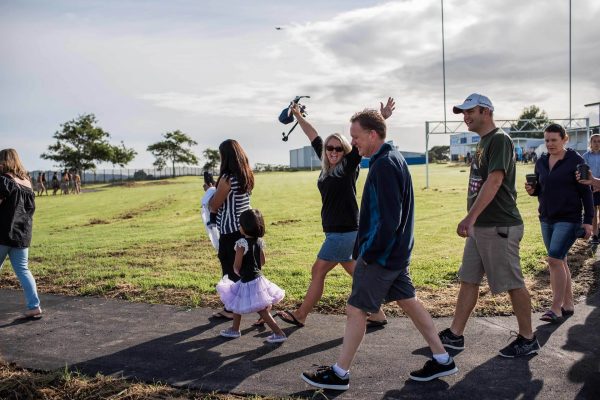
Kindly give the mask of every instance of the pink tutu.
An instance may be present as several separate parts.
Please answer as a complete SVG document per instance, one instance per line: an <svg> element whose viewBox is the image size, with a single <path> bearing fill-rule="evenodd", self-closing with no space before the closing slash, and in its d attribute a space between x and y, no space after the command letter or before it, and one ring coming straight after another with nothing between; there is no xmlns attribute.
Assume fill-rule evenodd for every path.
<svg viewBox="0 0 600 400"><path fill-rule="evenodd" d="M217 285L216 288L226 309L238 314L246 314L256 312L264 309L271 305L275 304L282 300L285 295L285 291L261 275L249 282L232 282L226 274Z"/></svg>

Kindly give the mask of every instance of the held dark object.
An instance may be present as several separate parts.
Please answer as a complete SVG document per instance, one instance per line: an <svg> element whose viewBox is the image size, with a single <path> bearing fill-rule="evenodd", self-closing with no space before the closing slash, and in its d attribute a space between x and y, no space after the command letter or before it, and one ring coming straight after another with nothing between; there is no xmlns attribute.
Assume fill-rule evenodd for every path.
<svg viewBox="0 0 600 400"><path fill-rule="evenodd" d="M580 178L581 180L585 180L589 179L589 173L590 167L586 164L578 164L577 167L577 171L579 172Z"/></svg>
<svg viewBox="0 0 600 400"><path fill-rule="evenodd" d="M290 103L290 104L287 108L283 109L278 118L280 122L284 124L288 124L296 120L291 112L291 107L295 104L299 104L299 109L302 115L305 116L307 115L306 110L306 106L299 103L301 98L310 98L310 96L296 96ZM282 140L287 141L289 136L298 124L297 120L296 122L288 132L282 132Z"/></svg>
<svg viewBox="0 0 600 400"><path fill-rule="evenodd" d="M578 228L576 232L576 237L579 238L584 238L586 234L585 230L583 226L582 226Z"/></svg>
<svg viewBox="0 0 600 400"><path fill-rule="evenodd" d="M535 187L537 184L537 178L536 174L526 174L526 182L531 186L535 188Z"/></svg>

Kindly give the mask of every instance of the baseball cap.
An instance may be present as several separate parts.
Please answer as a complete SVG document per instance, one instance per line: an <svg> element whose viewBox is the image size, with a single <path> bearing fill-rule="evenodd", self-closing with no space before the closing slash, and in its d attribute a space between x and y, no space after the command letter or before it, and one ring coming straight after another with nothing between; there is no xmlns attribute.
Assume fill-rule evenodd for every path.
<svg viewBox="0 0 600 400"><path fill-rule="evenodd" d="M472 93L474 94L469 95L461 105L454 106L453 109L454 114L460 114L463 110L467 110L479 106L487 108L494 112L494 108L489 98L483 95L476 93Z"/></svg>

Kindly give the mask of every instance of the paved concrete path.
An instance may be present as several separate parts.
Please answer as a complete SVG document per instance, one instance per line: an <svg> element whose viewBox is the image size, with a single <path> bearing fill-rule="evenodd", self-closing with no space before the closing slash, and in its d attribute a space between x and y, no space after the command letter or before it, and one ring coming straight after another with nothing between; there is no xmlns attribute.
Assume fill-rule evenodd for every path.
<svg viewBox="0 0 600 400"><path fill-rule="evenodd" d="M69 367L92 375L96 373L120 375L150 382L158 380L172 385L236 393L253 393L276 396L298 395L310 397L315 392L299 378L300 372L315 365L334 363L341 346L345 318L341 316L311 315L307 326L300 329L282 324L290 339L281 345L264 344L268 330L249 327L255 316L244 317L242 339L230 340L218 337L219 330L229 326L228 322L209 320L212 309L187 309L165 305L153 305L87 297L41 296L45 315L40 321L17 320L23 303L21 291L0 290L0 357L23 367L47 370ZM409 372L423 365L430 353L424 341L407 318L393 318L386 327L367 334L353 366L350 390L341 393L326 391L327 398L352 399L466 399L600 399L600 292L578 305L574 316L559 326L539 324L535 315L538 337L543 347L539 355L515 360L497 357L497 350L505 345L516 325L513 317L472 318L465 334L467 348L455 356L460 371L457 375L425 383L408 380ZM435 321L439 330L447 327L450 319L441 317Z"/></svg>

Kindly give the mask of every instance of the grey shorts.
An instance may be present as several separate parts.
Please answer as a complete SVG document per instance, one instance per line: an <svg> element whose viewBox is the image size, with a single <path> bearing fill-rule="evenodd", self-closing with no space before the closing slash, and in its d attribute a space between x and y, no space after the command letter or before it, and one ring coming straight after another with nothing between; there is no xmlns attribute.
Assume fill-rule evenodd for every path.
<svg viewBox="0 0 600 400"><path fill-rule="evenodd" d="M360 256L357 261L353 277L352 291L347 303L367 313L376 313L380 308L382 303L413 298L415 297L415 290L409 274L409 268L393 269L385 268L377 264L367 264Z"/></svg>
<svg viewBox="0 0 600 400"><path fill-rule="evenodd" d="M496 294L519 288L525 287L524 281L520 266L519 246L525 229L522 224L517 226L505 227L474 227L474 236L466 238L462 262L459 272L460 280L469 283L480 284L485 273L492 293Z"/></svg>

